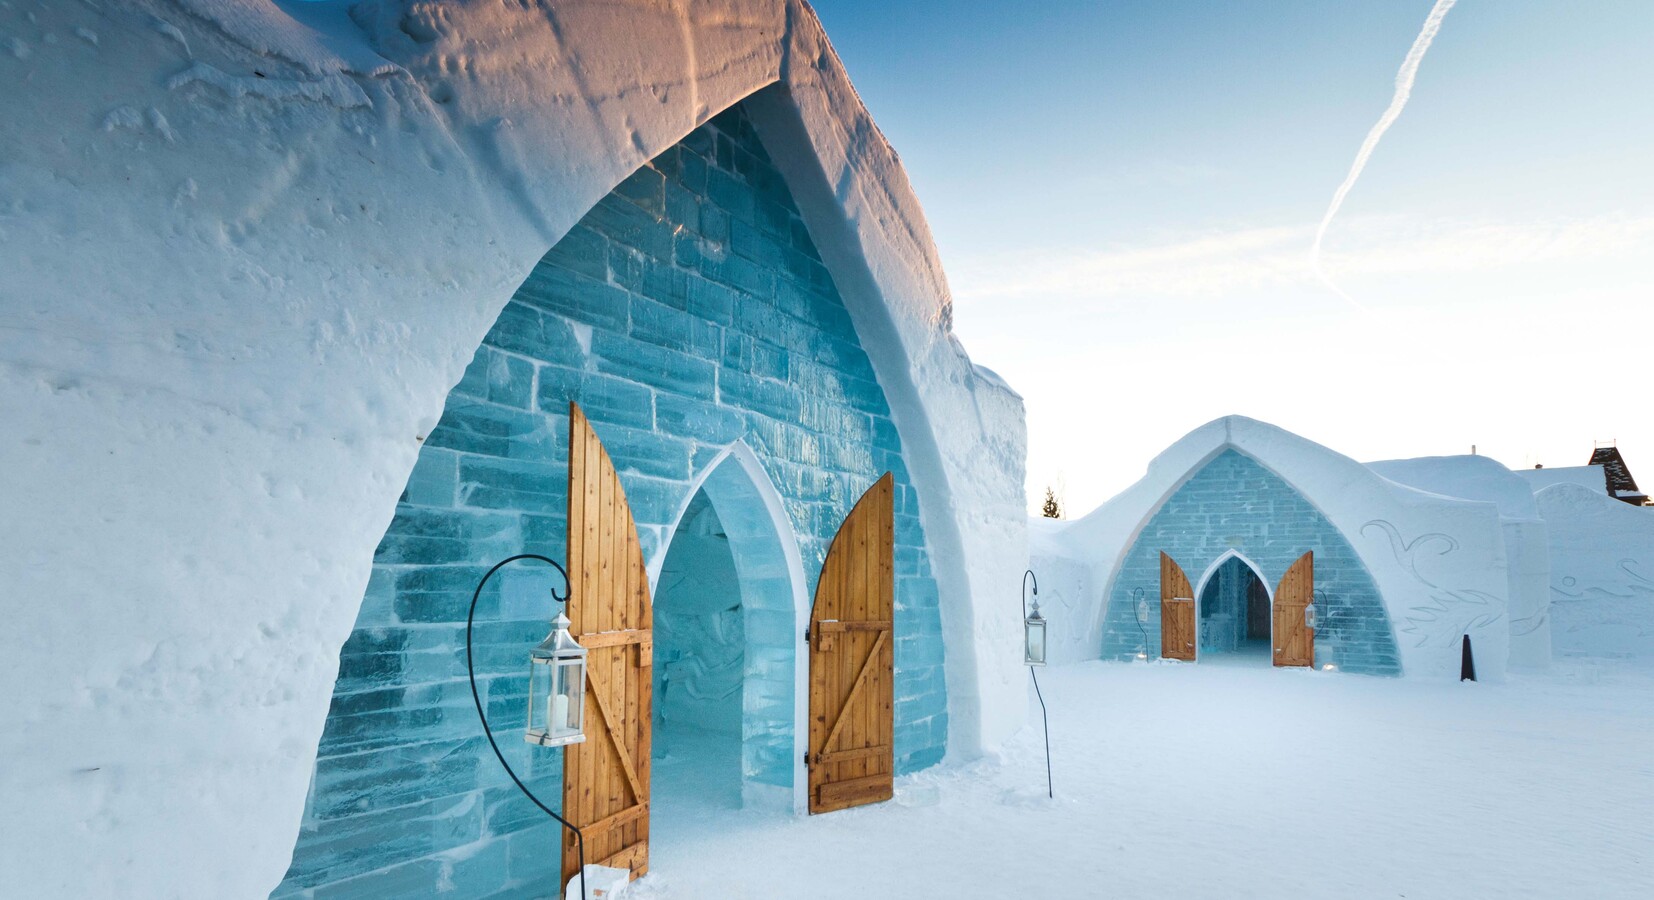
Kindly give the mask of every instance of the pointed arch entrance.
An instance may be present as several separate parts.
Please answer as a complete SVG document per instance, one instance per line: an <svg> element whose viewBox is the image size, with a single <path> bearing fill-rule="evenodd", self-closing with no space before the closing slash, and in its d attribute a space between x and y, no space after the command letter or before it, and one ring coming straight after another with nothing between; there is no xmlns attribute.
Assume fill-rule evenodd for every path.
<svg viewBox="0 0 1654 900"><path fill-rule="evenodd" d="M1226 444L1194 462L1182 482L1168 485L1163 499L1145 517L1111 574L1103 631L1103 657L1127 660L1154 653L1157 640L1163 657L1188 659L1212 648L1194 635L1200 623L1210 624L1212 616L1194 616L1195 598L1211 592L1216 572L1228 565L1240 575L1258 578L1270 598L1271 659L1279 666L1315 667L1367 674L1400 674L1394 628L1373 576L1345 533L1291 482L1252 456ZM1196 578L1182 580L1184 565ZM1157 592L1164 602L1152 603Z"/></svg>
<svg viewBox="0 0 1654 900"><path fill-rule="evenodd" d="M665 634L657 639L657 681L663 681L660 747L665 755L657 807L663 817L670 816L673 791L686 780L667 778L673 765L674 743L686 762L698 739L715 769L735 766L722 788L738 792L740 806L779 804L801 813L806 809L806 782L803 766L807 708L806 667L799 651L809 619L809 602L801 555L780 496L756 455L742 441L731 445L702 470L665 535L665 552L656 554L650 575ZM717 735L677 735L675 726L695 717Z"/></svg>
<svg viewBox="0 0 1654 900"><path fill-rule="evenodd" d="M1266 664L1270 658L1272 591L1271 583L1259 565L1238 550L1230 549L1213 561L1201 576L1195 591L1199 652L1202 656L1231 654L1237 657L1256 657L1260 664Z"/></svg>

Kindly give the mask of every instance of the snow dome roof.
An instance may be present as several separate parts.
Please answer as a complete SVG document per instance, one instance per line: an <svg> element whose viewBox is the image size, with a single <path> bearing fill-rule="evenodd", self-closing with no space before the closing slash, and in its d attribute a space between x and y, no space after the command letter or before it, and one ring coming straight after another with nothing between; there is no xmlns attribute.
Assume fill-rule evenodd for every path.
<svg viewBox="0 0 1654 900"><path fill-rule="evenodd" d="M1572 484L1606 494L1607 488L1607 479L1603 465L1587 465L1570 467L1552 467L1512 470L1514 474L1526 481L1534 492L1559 484Z"/></svg>
<svg viewBox="0 0 1654 900"><path fill-rule="evenodd" d="M1536 520L1539 516L1530 484L1492 458L1476 455L1455 455L1369 462L1365 466L1391 481L1439 495L1494 502L1503 517L1520 520Z"/></svg>

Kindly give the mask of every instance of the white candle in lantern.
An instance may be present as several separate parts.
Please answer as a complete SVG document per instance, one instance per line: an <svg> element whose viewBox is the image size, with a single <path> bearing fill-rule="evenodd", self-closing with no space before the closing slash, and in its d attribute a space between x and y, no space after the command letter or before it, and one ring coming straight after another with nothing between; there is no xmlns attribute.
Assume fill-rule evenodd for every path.
<svg viewBox="0 0 1654 900"><path fill-rule="evenodd" d="M564 694L553 694L548 700L548 707L549 715L547 721L548 728L553 732L559 732L566 728L566 722L569 700Z"/></svg>

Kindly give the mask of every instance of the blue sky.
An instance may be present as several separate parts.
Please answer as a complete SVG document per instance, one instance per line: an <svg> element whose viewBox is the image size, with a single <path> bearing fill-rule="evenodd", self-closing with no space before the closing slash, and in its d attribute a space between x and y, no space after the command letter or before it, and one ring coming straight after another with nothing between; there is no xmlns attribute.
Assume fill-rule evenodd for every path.
<svg viewBox="0 0 1654 900"><path fill-rule="evenodd" d="M865 102L902 157L934 231L955 297L957 330L976 360L1002 373L1028 399L1031 499L1060 482L1072 512L1083 513L1139 477L1149 458L1192 427L1231 411L1272 421L1362 460L1481 451L1513 466L1582 464L1596 439L1617 438L1633 468L1654 483L1654 370L1643 347L1654 331L1654 66L1654 3L1636 0L1565 3L1459 0L1422 63L1409 105L1383 140L1327 235L1323 268L1361 307L1351 306L1308 274L1312 233L1367 133L1391 99L1397 69L1431 8L1429 0L1379 2L895 3L823 0L814 4Z"/></svg>

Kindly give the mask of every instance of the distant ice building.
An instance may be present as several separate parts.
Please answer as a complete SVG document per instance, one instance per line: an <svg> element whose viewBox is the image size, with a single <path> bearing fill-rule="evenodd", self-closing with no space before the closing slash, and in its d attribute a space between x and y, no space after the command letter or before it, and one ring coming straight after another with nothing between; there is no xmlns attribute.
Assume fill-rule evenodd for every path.
<svg viewBox="0 0 1654 900"><path fill-rule="evenodd" d="M1545 528L1526 483L1492 460L1471 456L1363 464L1271 425L1232 415L1197 428L1156 457L1143 479L1086 517L1063 524L1033 522L1033 562L1073 623L1060 650L1064 658L1235 660L1261 665L1313 667L1376 675L1457 676L1463 636L1471 637L1479 675L1498 678L1509 664L1540 665L1550 658Z"/></svg>
<svg viewBox="0 0 1654 900"><path fill-rule="evenodd" d="M1559 656L1654 662L1654 509L1633 508L1641 496L1616 448L1598 448L1589 466L1511 470L1484 456L1448 456L1360 463L1271 425L1232 415L1200 427L1157 456L1143 479L1093 512L1072 522L1031 519L1031 554L1049 613L1053 660L1164 658L1326 668L1377 675L1457 675L1462 637L1470 636L1479 677L1498 677L1509 667L1543 667Z"/></svg>

